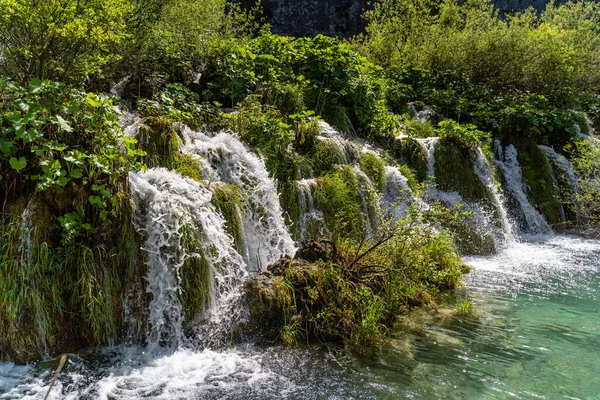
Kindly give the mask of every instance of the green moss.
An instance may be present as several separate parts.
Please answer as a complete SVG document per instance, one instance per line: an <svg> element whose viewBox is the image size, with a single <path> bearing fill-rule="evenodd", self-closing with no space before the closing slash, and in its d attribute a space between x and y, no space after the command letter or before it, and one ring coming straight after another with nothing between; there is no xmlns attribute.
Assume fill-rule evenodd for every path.
<svg viewBox="0 0 600 400"><path fill-rule="evenodd" d="M386 164L384 160L383 160L375 154L369 152L365 152L360 154L359 159L359 164L362 171L368 176L372 183L375 188L381 192L384 188L385 184L385 168Z"/></svg>
<svg viewBox="0 0 600 400"><path fill-rule="evenodd" d="M295 154L293 160L295 172L294 173L294 179L297 180L314 177L313 167L311 159L309 155L305 155Z"/></svg>
<svg viewBox="0 0 600 400"><path fill-rule="evenodd" d="M314 151L310 156L310 160L315 176L320 176L328 172L336 165L345 163L344 156L338 146L333 141L326 139L321 140L316 140L314 144Z"/></svg>
<svg viewBox="0 0 600 400"><path fill-rule="evenodd" d="M243 244L243 221L244 199L242 191L238 186L231 184L226 184L219 183L210 185L213 193L212 202L225 219L226 223L225 227L227 232L233 239L237 250L241 251Z"/></svg>
<svg viewBox="0 0 600 400"><path fill-rule="evenodd" d="M179 153L176 155L175 170L182 175L190 178L200 182L203 178L203 171L200 164L198 159L192 155L188 154Z"/></svg>
<svg viewBox="0 0 600 400"><path fill-rule="evenodd" d="M408 184L411 188L411 189L415 190L416 189L419 182L416 175L415 171L407 165L405 164L399 164L398 168L402 175L407 178Z"/></svg>
<svg viewBox="0 0 600 400"><path fill-rule="evenodd" d="M551 166L544 153L534 142L530 142L522 144L517 148L518 152L518 160L521 167L522 173L527 185L527 193L529 198L550 224L556 224L562 222L559 191L552 177L552 173Z"/></svg>
<svg viewBox="0 0 600 400"><path fill-rule="evenodd" d="M452 141L443 138L437 145L435 153L435 166L436 184L441 190L458 192L464 200L477 203L483 204L493 209L493 202L488 189L477 176L473 169L473 157L472 150L466 147L458 146Z"/></svg>
<svg viewBox="0 0 600 400"><path fill-rule="evenodd" d="M300 213L298 201L298 189L294 181L288 181L284 182L280 182L278 187L280 195L280 202L283 210L287 225L291 228L292 234L297 237L299 233L297 228L297 224L300 217Z"/></svg>
<svg viewBox="0 0 600 400"><path fill-rule="evenodd" d="M359 238L365 231L366 227L363 222L362 205L360 195L359 183L353 167L347 166L343 166L338 168L321 178L317 179L317 187L315 195L316 207L323 212L325 222L329 230L334 233L339 237L352 237Z"/></svg>
<svg viewBox="0 0 600 400"><path fill-rule="evenodd" d="M139 146L148 154L143 158L143 162L149 167L163 167L171 169L176 169L178 157L180 150L179 138L173 127L173 122L167 118L161 117L147 117L139 130Z"/></svg>
<svg viewBox="0 0 600 400"><path fill-rule="evenodd" d="M391 153L404 164L408 165L413 170L418 181L423 182L427 179L427 153L419 143L414 138L403 138L394 140L391 144Z"/></svg>
<svg viewBox="0 0 600 400"><path fill-rule="evenodd" d="M201 232L195 224L187 224L182 227L181 248L177 251L182 251L186 256L182 266L180 267L179 271L181 291L179 297L182 305L184 316L186 321L192 321L207 305L210 298L211 272L210 265L205 256L202 245L203 240Z"/></svg>

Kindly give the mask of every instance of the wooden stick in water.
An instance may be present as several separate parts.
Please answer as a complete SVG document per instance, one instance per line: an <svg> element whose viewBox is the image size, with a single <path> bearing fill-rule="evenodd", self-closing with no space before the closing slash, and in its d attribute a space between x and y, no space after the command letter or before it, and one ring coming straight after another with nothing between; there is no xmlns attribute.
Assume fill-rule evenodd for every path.
<svg viewBox="0 0 600 400"><path fill-rule="evenodd" d="M57 368L54 375L47 392L43 400L47 400L50 393L59 375L67 360L67 356L66 354L62 356L61 356L58 367Z"/></svg>

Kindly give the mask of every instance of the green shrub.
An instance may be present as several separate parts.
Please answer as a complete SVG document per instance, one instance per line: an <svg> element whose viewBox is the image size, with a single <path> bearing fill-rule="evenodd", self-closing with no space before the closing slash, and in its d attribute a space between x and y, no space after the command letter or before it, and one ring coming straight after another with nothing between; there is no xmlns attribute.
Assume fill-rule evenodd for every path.
<svg viewBox="0 0 600 400"><path fill-rule="evenodd" d="M131 2L124 0L89 0L83 1L69 0L65 1L51 0L41 2L32 0L6 0L0 3L0 47L2 51L0 62L0 71L10 77L24 83L33 78L59 80L65 82L83 83L90 75L101 75L106 65L117 60L121 57L115 50L115 46L127 39L126 18L131 9Z"/></svg>
<svg viewBox="0 0 600 400"><path fill-rule="evenodd" d="M137 257L136 235L132 225L133 208L130 202L127 178L130 169L143 167L138 160L144 153L134 148L135 140L123 136L118 123L119 116L109 98L68 88L64 85L46 81L32 80L27 88L11 82L0 81L1 104L0 165L4 172L0 184L0 195L3 205L1 222L0 291L2 309L0 316L1 347L14 360L29 361L40 357L44 351L58 352L78 346L101 345L117 337L120 328L122 307L122 281L133 275L133 264Z"/></svg>
<svg viewBox="0 0 600 400"><path fill-rule="evenodd" d="M337 235L336 239L347 237L357 238L365 234L368 228L364 222L365 217L360 196L360 184L353 167L349 166L341 166L319 179L318 178L315 199L316 207L323 212L324 218L329 230Z"/></svg>
<svg viewBox="0 0 600 400"><path fill-rule="evenodd" d="M367 152L363 152L359 157L359 164L362 171L368 176L372 183L375 188L381 192L385 185L385 169L386 163L380 157L373 153Z"/></svg>
<svg viewBox="0 0 600 400"><path fill-rule="evenodd" d="M244 285L246 299L250 307L249 329L269 342L277 338L288 344L316 341L342 344L355 353L371 354L379 349L387 332L393 325L397 317L413 306L432 302L439 294L456 286L462 274L468 272L468 267L462 263L451 240L444 234L434 234L429 221L443 219L444 212L439 209L420 214L413 208L409 217L398 222L397 226L384 224L373 237L359 242L343 241L337 248L327 241L308 242L307 249L319 249L301 253L309 256L310 260L298 259L282 259L269 267L270 274L261 274L247 280ZM329 248L323 252L322 246Z"/></svg>

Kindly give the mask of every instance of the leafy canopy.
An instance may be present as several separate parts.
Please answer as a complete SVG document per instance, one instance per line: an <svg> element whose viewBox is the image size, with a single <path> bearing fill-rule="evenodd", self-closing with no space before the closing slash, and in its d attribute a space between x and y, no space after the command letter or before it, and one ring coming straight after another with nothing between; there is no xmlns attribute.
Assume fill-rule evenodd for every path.
<svg viewBox="0 0 600 400"><path fill-rule="evenodd" d="M131 9L131 2L126 0L0 0L0 48L3 52L0 64L0 71L23 84L33 77L80 83L89 75L102 74L103 66L119 58L113 47L127 38L126 17Z"/></svg>

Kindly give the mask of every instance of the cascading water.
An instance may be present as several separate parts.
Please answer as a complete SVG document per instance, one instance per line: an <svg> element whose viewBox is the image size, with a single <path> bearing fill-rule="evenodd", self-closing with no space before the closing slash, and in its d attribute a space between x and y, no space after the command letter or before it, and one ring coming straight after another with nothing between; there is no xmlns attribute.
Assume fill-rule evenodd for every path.
<svg viewBox="0 0 600 400"><path fill-rule="evenodd" d="M496 162L497 167L500 168L504 175L507 193L513 198L517 206L518 218L521 229L521 233L530 234L547 234L552 232L552 230L544 218L534 207L529 201L525 192L526 191L520 166L517 157L517 150L512 144L506 147L504 152L499 141L495 141L494 148L497 157Z"/></svg>
<svg viewBox="0 0 600 400"><path fill-rule="evenodd" d="M413 192L408 183L408 179L400 172L398 168L390 166L385 166L385 185L381 199L383 207L387 212L393 214L396 218L400 218L404 216L409 208L417 199L414 198Z"/></svg>
<svg viewBox="0 0 600 400"><path fill-rule="evenodd" d="M504 241L512 242L515 240L505 206L504 199L494 179L493 171L482 149L478 147L475 151L476 156L473 161L474 171L482 183L487 187L493 198L493 205L498 212L502 230L502 238L499 238L497 234L491 235L494 239L497 249L502 246Z"/></svg>
<svg viewBox="0 0 600 400"><path fill-rule="evenodd" d="M377 228L379 216L381 215L381 211L379 201L377 198L376 191L369 177L361 170L359 166L355 165L354 169L358 182L359 197L361 202L361 213L363 217L363 226L367 228L368 232L375 232Z"/></svg>
<svg viewBox="0 0 600 400"><path fill-rule="evenodd" d="M321 135L316 139L330 142L337 148L340 156L339 163L348 165L354 163L357 159L357 153L353 142L345 138L334 128L330 125L322 121L320 123L321 131Z"/></svg>
<svg viewBox="0 0 600 400"><path fill-rule="evenodd" d="M440 139L439 137L430 137L432 138L417 139L417 142L422 146L426 153L427 157L427 175L429 179L435 177L435 150L438 143Z"/></svg>
<svg viewBox="0 0 600 400"><path fill-rule="evenodd" d="M304 179L296 182L298 193L298 209L299 213L298 222L298 231L299 237L304 239L313 236L324 236L329 233L324 223L323 213L315 207L315 202L313 196L317 186L317 181L314 179Z"/></svg>
<svg viewBox="0 0 600 400"><path fill-rule="evenodd" d="M561 194L563 198L568 197L569 202L573 205L577 220L578 220L582 217L581 212L577 205L578 203L576 197L580 191L578 179L572 169L569 161L563 155L559 154L551 147L540 145L539 148L545 153L547 158L553 166L553 177L558 187L561 188ZM561 202L561 208L564 222L566 220L563 202ZM562 188L561 181L564 181L567 187L564 188L567 192L565 197ZM560 178L555 175L554 167L560 175Z"/></svg>
<svg viewBox="0 0 600 400"><path fill-rule="evenodd" d="M223 300L232 295L247 275L246 266L241 257L234 249L233 240L226 232L224 219L210 202L212 193L200 183L163 168L156 168L143 172L129 174L136 200L138 229L145 237L143 248L147 255L147 291L153 295L149 307L149 321L150 327L147 334L147 342L152 346L167 344L175 347L183 342L183 321L182 306L178 296L181 290L180 283L180 269L188 258L205 258L210 268L210 307L216 308ZM186 231L193 230L199 235L199 249L195 252L188 252L184 243Z"/></svg>
<svg viewBox="0 0 600 400"><path fill-rule="evenodd" d="M279 347L265 348L242 346L217 351L186 346L163 352L153 350L152 343L184 344L182 308L180 301L179 268L187 258L206 256L213 276L210 305L203 316L212 321L211 328L200 333L213 336L225 317L237 319L234 308L238 284L243 280L252 258L247 251L240 255L225 228L225 221L211 202L213 185L196 181L159 167L130 175L137 206L136 227L144 233L148 286L151 293L149 347L127 346L108 347L83 356L71 355L49 398L121 400L140 398L242 399L369 398L399 397L472 398L499 397L546 398L593 398L598 387L590 377L600 373L593 353L600 342L597 319L599 243L561 236L535 237L532 243L510 243L495 256L465 258L474 270L465 280L464 291L485 317L475 318L456 314L455 304L438 317L428 310L423 329L404 330L396 337L392 331L389 344L377 359L357 362L350 357L338 360L314 347L306 352ZM213 137L184 129L185 151L203 163L207 179L241 186L246 198L243 240L247 243L267 242L272 252L259 253L259 266L278 254L288 254L293 248L282 220L274 184L267 176L263 163L231 134L221 133ZM55 362L34 367L0 363L0 399L42 399L52 378ZM503 150L497 143L498 165L506 179L506 193L517 198L517 209L527 208L528 227L540 216L528 202L514 147ZM396 211L415 201L404 176L394 166L386 166L381 206L402 204ZM479 150L473 161L474 171L490 192L503 217L503 230L511 222L505 216L504 198L494 183L492 168ZM314 195L319 178L297 181L300 214L317 213ZM203 240L195 252L182 245L191 225ZM427 139L429 176L435 175L434 151L438 139ZM358 181L363 182L363 190L373 190L373 186L352 161ZM437 191L451 205L463 201L457 193ZM271 241L276 230L285 240ZM523 370L535 370L537 374L522 374ZM255 206L264 201L268 208Z"/></svg>
<svg viewBox="0 0 600 400"><path fill-rule="evenodd" d="M430 138L417 139L427 155L427 175L431 185L427 192L427 198L431 200L437 200L449 207L460 205L460 210L468 211L471 215L464 215L462 221L472 233L467 235L466 239L472 241L474 235L484 237L488 236L493 242L493 248L488 248L488 242L481 243L467 251L496 251L514 239L510 222L507 215L503 199L495 182L493 172L481 148L474 150L474 157L472 163L474 173L486 188L492 200L492 204L466 201L457 191L446 191L439 188L435 183L436 169L435 156L440 140L439 136Z"/></svg>
<svg viewBox="0 0 600 400"><path fill-rule="evenodd" d="M235 185L242 189L246 202L246 207L243 227L244 233L244 258L249 266L254 270L264 269L269 264L286 255L294 255L295 247L284 220L275 183L269 176L262 159L249 150L237 137L227 132L221 132L212 137L200 132L195 132L185 126L182 133L184 140L183 151L200 157L204 166L205 176L212 181L218 181Z"/></svg>

